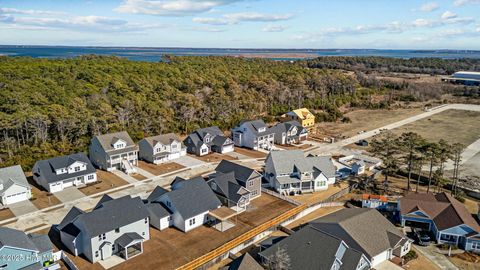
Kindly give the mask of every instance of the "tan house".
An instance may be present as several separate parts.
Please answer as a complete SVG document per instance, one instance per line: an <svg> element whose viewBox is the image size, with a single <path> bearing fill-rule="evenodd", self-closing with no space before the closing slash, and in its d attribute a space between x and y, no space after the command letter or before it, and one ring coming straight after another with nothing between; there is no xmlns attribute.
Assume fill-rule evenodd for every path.
<svg viewBox="0 0 480 270"><path fill-rule="evenodd" d="M311 129L314 127L315 122L315 118L314 114L310 112L307 108L301 108L289 112L281 116L286 121L290 121L294 120L299 122L304 128Z"/></svg>

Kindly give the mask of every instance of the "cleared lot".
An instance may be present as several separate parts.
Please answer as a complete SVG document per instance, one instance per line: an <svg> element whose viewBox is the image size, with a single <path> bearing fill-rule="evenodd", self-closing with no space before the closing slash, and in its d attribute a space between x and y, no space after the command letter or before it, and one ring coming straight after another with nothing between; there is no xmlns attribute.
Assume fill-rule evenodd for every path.
<svg viewBox="0 0 480 270"><path fill-rule="evenodd" d="M191 157L195 158L204 162L219 162L222 160L234 160L235 158L231 156L225 154L221 154L217 153L214 152L204 156L188 155Z"/></svg>
<svg viewBox="0 0 480 270"><path fill-rule="evenodd" d="M41 209L56 205L61 203L61 201L56 197L52 194L51 194L46 191L35 182L31 176L30 176L26 178L32 189L32 197L31 202L39 209Z"/></svg>
<svg viewBox="0 0 480 270"><path fill-rule="evenodd" d="M80 191L86 195L90 195L105 191L110 189L128 184L128 182L113 174L112 173L101 170L97 170L97 182L88 185L84 187L79 188Z"/></svg>
<svg viewBox="0 0 480 270"><path fill-rule="evenodd" d="M292 199L305 204L309 205L317 203L325 200L334 194L338 192L344 188L348 187L348 183L344 182L330 186L329 187L328 189L324 191L320 191L312 193L307 193L300 195L291 196Z"/></svg>
<svg viewBox="0 0 480 270"><path fill-rule="evenodd" d="M240 154L247 156L251 158L264 158L268 155L267 154L262 152L249 149L246 148L236 147L234 151Z"/></svg>
<svg viewBox="0 0 480 270"><path fill-rule="evenodd" d="M7 208L0 210L0 220L4 220L9 219L15 217L15 216L11 210Z"/></svg>
<svg viewBox="0 0 480 270"><path fill-rule="evenodd" d="M480 112L459 110L447 110L434 115L400 127L392 130L394 133L399 134L406 132L415 132L430 141L439 141L441 138L451 143L461 143L467 146L480 138L480 131L479 127L480 119Z"/></svg>
<svg viewBox="0 0 480 270"><path fill-rule="evenodd" d="M139 161L138 163L138 167L154 175L160 175L164 174L181 169L185 168L185 166L179 164L174 162L171 162L157 165L150 163L145 162L143 161Z"/></svg>
<svg viewBox="0 0 480 270"><path fill-rule="evenodd" d="M224 232L220 232L212 228L204 226L195 229L187 233L184 233L172 228L161 231L150 229L151 239L144 244L144 253L140 256L131 259L113 269L174 269L184 264L221 245L247 231L295 207L287 202L265 194L251 202L253 208L239 215L236 226Z"/></svg>

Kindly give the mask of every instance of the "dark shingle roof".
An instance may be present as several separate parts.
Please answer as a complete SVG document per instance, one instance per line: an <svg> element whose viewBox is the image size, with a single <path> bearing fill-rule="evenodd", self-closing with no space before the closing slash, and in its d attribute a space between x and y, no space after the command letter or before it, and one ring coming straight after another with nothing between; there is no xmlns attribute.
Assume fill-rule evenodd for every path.
<svg viewBox="0 0 480 270"><path fill-rule="evenodd" d="M266 250L261 252L260 255L267 259L275 254L279 248L284 249L290 258L290 265L292 270L306 270L331 269L332 266L335 260L335 255L342 241L337 238L322 232L310 226L306 226L288 237L275 244Z"/></svg>
<svg viewBox="0 0 480 270"><path fill-rule="evenodd" d="M260 136L273 133L267 126L264 122L264 121L260 119L258 120L251 120L253 121L244 120L239 123L237 127L234 128L234 129L239 127L243 125L244 126L250 130L251 130L253 134L257 135L255 136ZM265 131L261 132L258 131L261 129L265 127Z"/></svg>
<svg viewBox="0 0 480 270"><path fill-rule="evenodd" d="M45 179L49 183L56 182L88 174L95 173L96 171L92 164L86 155L82 153L76 153L71 155L56 157L49 159L38 161L36 162L35 167L40 168L40 176ZM87 164L86 165L86 170L81 171L72 173L67 173L56 175L55 170L59 168L64 168L72 164L77 161ZM34 172L35 174L38 172Z"/></svg>
<svg viewBox="0 0 480 270"><path fill-rule="evenodd" d="M349 209L343 209L310 222L311 226L345 241L347 245L366 254L371 258L388 249L393 248L397 245L399 241L405 237L399 230L375 209L359 208L353 208Z"/></svg>
<svg viewBox="0 0 480 270"><path fill-rule="evenodd" d="M241 197L249 193L245 188L238 184L233 171L228 173L216 173L214 177L208 181L213 182L217 185L217 188L213 191L222 196L233 202L238 203Z"/></svg>
<svg viewBox="0 0 480 270"><path fill-rule="evenodd" d="M39 250L35 245L33 241L22 231L17 230L5 227L0 227L0 248L7 246L14 248L19 248L34 251L39 251Z"/></svg>
<svg viewBox="0 0 480 270"><path fill-rule="evenodd" d="M223 173L234 172L236 180L244 183L249 179L251 178L252 174L255 174L260 177L261 175L253 169L227 160L222 160L219 165L215 168L215 171Z"/></svg>
<svg viewBox="0 0 480 270"><path fill-rule="evenodd" d="M345 252L342 258L342 264L340 268L340 270L356 270L362 256L362 253L354 249L350 248L348 248Z"/></svg>
<svg viewBox="0 0 480 270"><path fill-rule="evenodd" d="M102 204L108 201L110 201L114 199L107 194L104 194L94 208L95 209L96 209L102 206Z"/></svg>
<svg viewBox="0 0 480 270"><path fill-rule="evenodd" d="M184 219L188 219L201 213L216 209L221 206L221 203L217 197L210 188L203 178L197 177L189 180L182 181L180 185L176 185L172 191L166 194L170 199L175 208Z"/></svg>
<svg viewBox="0 0 480 270"><path fill-rule="evenodd" d="M161 203L150 203L146 205L151 216L154 216L161 219L162 218L169 216L173 213Z"/></svg>
<svg viewBox="0 0 480 270"><path fill-rule="evenodd" d="M67 214L63 219L58 226L58 229L61 230L66 226L69 224L78 216L85 213L84 211L74 206L73 206ZM95 208L99 205L97 203L97 205Z"/></svg>
<svg viewBox="0 0 480 270"><path fill-rule="evenodd" d="M53 245L48 236L49 235L31 234L29 236L31 240L37 248L37 250L41 253L54 250L53 249Z"/></svg>
<svg viewBox="0 0 480 270"><path fill-rule="evenodd" d="M149 215L147 208L139 197L133 198L129 196L125 196L114 200L107 201L91 212L78 215L73 221L74 224L78 224L78 227L85 228L82 232L91 237L94 237L140 220L147 218Z"/></svg>
<svg viewBox="0 0 480 270"><path fill-rule="evenodd" d="M223 267L222 270L263 270L264 268L257 262L254 259L249 253L245 253L231 262L228 266Z"/></svg>
<svg viewBox="0 0 480 270"><path fill-rule="evenodd" d="M149 202L152 202L159 198L162 195L168 192L170 192L169 191L159 186L157 186L151 193L147 198L148 203Z"/></svg>
<svg viewBox="0 0 480 270"><path fill-rule="evenodd" d="M135 232L127 232L129 233L125 233L121 236L115 240L115 244L116 244L124 248L126 247L132 243L139 240L144 240L144 238L137 233Z"/></svg>

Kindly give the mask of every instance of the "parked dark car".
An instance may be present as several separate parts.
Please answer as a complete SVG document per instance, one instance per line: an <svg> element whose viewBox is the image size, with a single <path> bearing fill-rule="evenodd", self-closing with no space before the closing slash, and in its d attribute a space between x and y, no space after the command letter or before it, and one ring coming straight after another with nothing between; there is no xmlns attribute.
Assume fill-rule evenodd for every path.
<svg viewBox="0 0 480 270"><path fill-rule="evenodd" d="M415 232L415 234L417 238L418 244L422 246L426 246L430 245L431 237L430 238L430 233L427 231L419 229L416 229Z"/></svg>

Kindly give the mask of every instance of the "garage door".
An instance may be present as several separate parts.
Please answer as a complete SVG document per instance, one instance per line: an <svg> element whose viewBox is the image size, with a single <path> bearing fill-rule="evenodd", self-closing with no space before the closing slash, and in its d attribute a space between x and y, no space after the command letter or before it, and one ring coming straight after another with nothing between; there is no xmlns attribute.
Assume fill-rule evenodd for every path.
<svg viewBox="0 0 480 270"><path fill-rule="evenodd" d="M63 184L63 188L65 188L73 186L73 184L74 180L70 180L72 181L65 181Z"/></svg>
<svg viewBox="0 0 480 270"><path fill-rule="evenodd" d="M223 152L221 153L226 153L234 151L234 146L232 145L228 146L223 147Z"/></svg>
<svg viewBox="0 0 480 270"><path fill-rule="evenodd" d="M26 200L28 200L27 193L25 192L21 193L19 193L6 196L4 204L11 204L19 202Z"/></svg>
<svg viewBox="0 0 480 270"><path fill-rule="evenodd" d="M410 227L422 229L429 230L429 223L414 221L406 220L405 222L405 226L409 226Z"/></svg>

